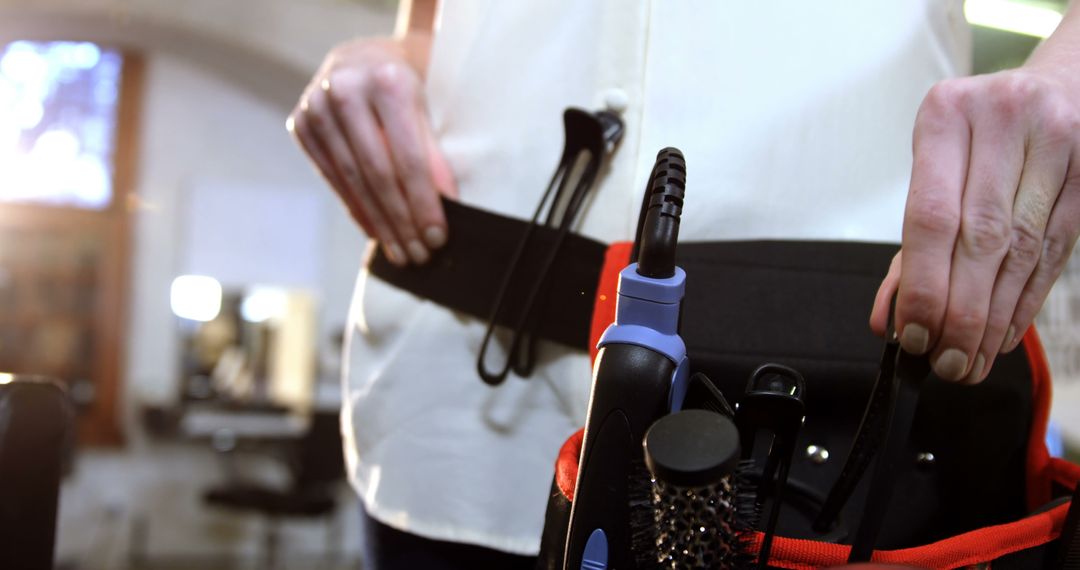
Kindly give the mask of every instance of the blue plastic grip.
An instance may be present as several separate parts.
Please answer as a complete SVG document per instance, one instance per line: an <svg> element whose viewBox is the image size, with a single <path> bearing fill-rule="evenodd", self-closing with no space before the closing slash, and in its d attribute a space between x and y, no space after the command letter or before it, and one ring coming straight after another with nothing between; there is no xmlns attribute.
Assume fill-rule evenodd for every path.
<svg viewBox="0 0 1080 570"><path fill-rule="evenodd" d="M608 544L606 535L602 529L595 529L591 534L586 544L581 565L581 570L607 570L608 566Z"/></svg>
<svg viewBox="0 0 1080 570"><path fill-rule="evenodd" d="M603 334L598 344L598 348L615 343L636 345L651 349L665 356L677 366L686 358L685 344L678 334L679 313L680 303L685 291L685 272L676 266L675 275L669 278L659 279L646 277L637 273L637 263L628 266L620 272L615 322Z"/></svg>

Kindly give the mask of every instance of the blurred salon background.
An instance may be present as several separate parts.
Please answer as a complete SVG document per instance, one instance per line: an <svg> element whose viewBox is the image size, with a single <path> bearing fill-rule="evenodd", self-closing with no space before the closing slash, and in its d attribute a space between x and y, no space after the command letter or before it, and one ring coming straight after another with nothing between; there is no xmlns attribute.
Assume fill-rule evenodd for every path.
<svg viewBox="0 0 1080 570"><path fill-rule="evenodd" d="M344 481L337 412L340 405L340 345L365 239L289 138L283 121L329 47L352 36L391 34L397 8L395 0L0 0L0 373L0 390L33 375L55 379L70 404L72 437L62 438L61 487L55 537L55 567L69 570L102 569L360 568L358 502ZM1052 453L1076 458L1080 450L1080 257L1076 254L1038 319L1055 378ZM968 0L965 13L974 26L976 73L1014 67L1054 28L1066 1ZM30 420L47 424L51 418L40 414Z"/></svg>

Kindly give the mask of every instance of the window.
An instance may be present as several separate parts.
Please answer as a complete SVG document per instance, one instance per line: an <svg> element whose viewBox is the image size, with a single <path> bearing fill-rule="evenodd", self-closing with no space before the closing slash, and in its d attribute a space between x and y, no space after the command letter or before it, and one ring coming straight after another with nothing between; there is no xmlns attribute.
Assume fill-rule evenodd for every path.
<svg viewBox="0 0 1080 570"><path fill-rule="evenodd" d="M0 372L47 375L65 382L78 408L78 438L85 443L114 444L122 440L117 414L117 407L128 298L129 216L127 205L134 168L142 57L86 42L55 41L49 42L18 41L0 45Z"/></svg>
<svg viewBox="0 0 1080 570"><path fill-rule="evenodd" d="M0 201L29 203L99 210L107 209L113 198L113 161L121 72L123 59L120 53L88 42L41 42L17 41L4 46L0 52Z"/></svg>

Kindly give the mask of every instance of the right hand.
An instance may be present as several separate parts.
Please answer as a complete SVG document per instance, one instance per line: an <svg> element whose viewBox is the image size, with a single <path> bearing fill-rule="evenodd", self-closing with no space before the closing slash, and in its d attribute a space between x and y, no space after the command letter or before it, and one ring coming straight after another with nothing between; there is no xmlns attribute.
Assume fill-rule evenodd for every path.
<svg viewBox="0 0 1080 570"><path fill-rule="evenodd" d="M391 263L402 266L410 262L421 264L430 259L430 252L446 243L448 229L439 196L456 197L457 189L449 167L430 129L421 75L409 62L404 44L394 40L363 39L344 43L331 50L303 93L286 126L368 236L377 239Z"/></svg>

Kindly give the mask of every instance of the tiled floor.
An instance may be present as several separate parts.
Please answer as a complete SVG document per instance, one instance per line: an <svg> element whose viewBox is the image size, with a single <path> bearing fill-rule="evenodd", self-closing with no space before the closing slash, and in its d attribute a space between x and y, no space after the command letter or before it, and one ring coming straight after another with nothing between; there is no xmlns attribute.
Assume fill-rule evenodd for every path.
<svg viewBox="0 0 1080 570"><path fill-rule="evenodd" d="M258 515L233 513L203 505L202 492L223 480L221 465L208 448L180 444L132 445L125 451L85 451L77 458L76 467L62 487L57 540L57 567L64 570L221 569L267 569L264 548L267 521ZM342 483L339 504L334 520L282 520L279 526L279 569L359 569L359 511L353 491ZM285 477L280 466L272 461L246 461L247 475L273 480Z"/></svg>

